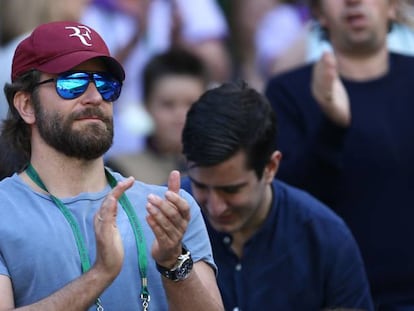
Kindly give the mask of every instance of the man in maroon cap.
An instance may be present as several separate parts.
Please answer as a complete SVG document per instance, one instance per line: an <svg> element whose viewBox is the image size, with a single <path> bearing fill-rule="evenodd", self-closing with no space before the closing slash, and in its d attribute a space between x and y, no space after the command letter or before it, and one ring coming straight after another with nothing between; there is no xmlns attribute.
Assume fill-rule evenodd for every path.
<svg viewBox="0 0 414 311"><path fill-rule="evenodd" d="M125 75L122 66L111 56L101 37L90 27L75 22L55 22L38 26L16 49L12 67L12 83L4 86L9 105L9 114L3 125L3 138L27 159L24 169L0 182L0 311L30 305L29 310L185 310L224 310L215 277L216 268L204 223L199 208L191 196L181 190L179 172L171 172L167 187L147 185L104 168L103 155L110 147L113 138L112 105L119 96Z"/></svg>

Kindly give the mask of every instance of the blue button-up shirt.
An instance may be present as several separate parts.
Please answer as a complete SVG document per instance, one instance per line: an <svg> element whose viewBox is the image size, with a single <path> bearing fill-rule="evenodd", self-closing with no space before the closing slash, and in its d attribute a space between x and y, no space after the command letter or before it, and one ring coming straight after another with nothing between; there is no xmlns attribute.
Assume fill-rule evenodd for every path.
<svg viewBox="0 0 414 311"><path fill-rule="evenodd" d="M320 310L324 308L347 308L373 310L369 287L359 250L351 233L343 221L327 207L306 193L279 181L274 180L273 185L273 202L268 217L262 226L244 246L242 258L238 258L230 248L232 239L229 234L218 232L207 224L216 263L218 267L218 282L226 310L235 311L266 310ZM188 179L183 179L182 187L191 193L191 186Z"/></svg>

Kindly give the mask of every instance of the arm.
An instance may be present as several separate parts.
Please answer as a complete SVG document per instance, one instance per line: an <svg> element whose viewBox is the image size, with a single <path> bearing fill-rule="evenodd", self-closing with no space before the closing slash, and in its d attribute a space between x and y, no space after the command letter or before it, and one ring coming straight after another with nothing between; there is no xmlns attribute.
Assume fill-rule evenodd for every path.
<svg viewBox="0 0 414 311"><path fill-rule="evenodd" d="M283 75L270 81L266 89L266 95L276 113L278 130L277 147L282 153L283 157L277 177L293 185L307 190L330 205L338 185L338 180L341 176L343 168L343 150L348 128L339 126L326 117L312 95L311 90L312 68L304 68L291 75Z"/></svg>
<svg viewBox="0 0 414 311"><path fill-rule="evenodd" d="M332 52L325 52L314 67L311 85L313 95L322 111L328 119L339 126L346 128L350 126L351 120L351 115L350 104L347 92L345 89L343 84L339 77L336 59Z"/></svg>
<svg viewBox="0 0 414 311"><path fill-rule="evenodd" d="M149 214L147 217L147 221L154 233L156 238L152 248L152 255L155 261L160 265L164 267L172 267L181 253L182 240L190 219L189 205L184 199L179 196L178 192L180 188L180 176L177 171L173 171L170 175L168 183L168 190L165 195L165 199L152 195L148 198L147 210ZM177 282L172 281L163 277L163 283L166 293L170 310L206 310L210 311L217 310L224 310L213 269L207 264L201 261L196 263L187 279Z"/></svg>
<svg viewBox="0 0 414 311"><path fill-rule="evenodd" d="M105 289L109 286L119 273L123 264L124 253L121 238L116 225L117 205L117 201L124 191L131 187L133 183L133 177L119 183L106 198L103 203L94 220L95 232L97 243L97 252L96 261L91 269L59 290L47 297L31 305L15 309L12 286L10 278L4 275L0 276L0 310L45 311L71 310L75 311L88 309Z"/></svg>
<svg viewBox="0 0 414 311"><path fill-rule="evenodd" d="M104 268L97 265L92 268L87 272L61 289L49 296L33 304L23 307L14 309L14 307L12 286L10 278L6 276L0 276L0 289L1 293L0 306L0 310L42 311L73 310L87 310L95 301L95 300L112 281L114 278L113 273L109 273Z"/></svg>
<svg viewBox="0 0 414 311"><path fill-rule="evenodd" d="M167 297L169 302L170 310L224 310L222 303L220 294L217 286L216 279L213 269L206 263L202 261L200 261L194 264L193 270L188 278L183 281L175 282L163 277L163 285L166 291Z"/></svg>

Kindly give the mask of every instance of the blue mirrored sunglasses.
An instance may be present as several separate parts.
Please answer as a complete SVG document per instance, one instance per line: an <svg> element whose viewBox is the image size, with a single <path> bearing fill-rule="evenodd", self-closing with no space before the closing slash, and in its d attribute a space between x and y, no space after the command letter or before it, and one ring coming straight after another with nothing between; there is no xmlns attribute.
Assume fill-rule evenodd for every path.
<svg viewBox="0 0 414 311"><path fill-rule="evenodd" d="M67 100L76 98L82 95L88 87L89 83L93 81L97 90L105 101L111 102L117 100L121 94L122 83L111 75L106 73L94 72L66 72L56 77L43 81L36 84L35 87L46 83L55 82L56 91L60 97Z"/></svg>

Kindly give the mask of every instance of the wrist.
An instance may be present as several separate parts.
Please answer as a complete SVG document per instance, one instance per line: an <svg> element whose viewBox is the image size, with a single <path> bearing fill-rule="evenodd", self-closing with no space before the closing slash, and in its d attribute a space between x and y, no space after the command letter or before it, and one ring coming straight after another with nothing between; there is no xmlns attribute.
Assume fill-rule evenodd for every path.
<svg viewBox="0 0 414 311"><path fill-rule="evenodd" d="M157 270L161 273L162 276L173 281L180 281L186 279L189 275L192 270L193 266L193 262L190 251L183 245L181 253L172 265L165 266L159 265L161 264L156 263Z"/></svg>

